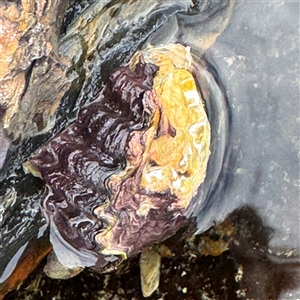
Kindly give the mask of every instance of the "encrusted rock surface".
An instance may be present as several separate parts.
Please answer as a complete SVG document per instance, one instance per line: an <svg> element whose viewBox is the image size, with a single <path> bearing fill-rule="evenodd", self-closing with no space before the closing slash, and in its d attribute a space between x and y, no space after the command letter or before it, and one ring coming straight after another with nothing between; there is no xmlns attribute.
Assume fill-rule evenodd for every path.
<svg viewBox="0 0 300 300"><path fill-rule="evenodd" d="M3 118L3 126L13 139L22 138L40 133L44 130L51 128L54 113L60 103L61 97L68 87L68 81L65 74L66 66L58 59L58 42L61 20L67 7L67 1L53 0L23 1L0 1L0 8L0 102L1 108L5 110Z"/></svg>

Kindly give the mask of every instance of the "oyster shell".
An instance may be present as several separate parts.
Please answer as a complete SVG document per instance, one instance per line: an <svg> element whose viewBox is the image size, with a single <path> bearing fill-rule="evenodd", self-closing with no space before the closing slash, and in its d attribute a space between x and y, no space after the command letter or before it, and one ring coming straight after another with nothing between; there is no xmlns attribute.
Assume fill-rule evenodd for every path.
<svg viewBox="0 0 300 300"><path fill-rule="evenodd" d="M143 295L144 297L148 297L158 288L159 284L160 273L161 257L159 253L156 250L149 247L143 250L140 257L141 282L141 286Z"/></svg>
<svg viewBox="0 0 300 300"><path fill-rule="evenodd" d="M210 139L210 128L201 98L192 75L188 70L192 68L192 59L188 48L178 45L170 45L166 47L149 49L134 57L129 65L116 70L110 75L110 79L103 91L95 100L80 111L77 121L30 157L31 168L27 166L27 170L34 170L33 174L40 174L47 184L48 194L42 203L43 211L50 225L50 239L59 262L67 268L91 266L104 270L120 262L125 258L137 254L146 246L165 239L173 234L184 224L187 217L185 213L199 186L204 180L209 153Z"/></svg>
<svg viewBox="0 0 300 300"><path fill-rule="evenodd" d="M82 267L73 268L71 269L67 268L60 263L57 258L54 252L50 252L52 253L49 253L47 259L47 263L43 269L45 274L49 277L56 279L68 279L73 277L80 273L83 269Z"/></svg>

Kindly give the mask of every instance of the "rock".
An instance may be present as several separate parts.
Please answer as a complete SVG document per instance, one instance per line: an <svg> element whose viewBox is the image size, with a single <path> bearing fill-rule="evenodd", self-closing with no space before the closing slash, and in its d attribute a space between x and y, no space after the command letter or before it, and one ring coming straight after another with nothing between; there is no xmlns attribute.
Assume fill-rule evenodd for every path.
<svg viewBox="0 0 300 300"><path fill-rule="evenodd" d="M66 68L58 58L58 44L60 25L67 6L67 1L54 0L24 1L16 2L4 1L0 2L0 62L1 66L0 77L0 105L5 111L3 118L3 126L13 139L29 137L38 134L45 130L49 130L53 124L52 120L55 111L60 102L61 97L68 86L68 82L65 72Z"/></svg>

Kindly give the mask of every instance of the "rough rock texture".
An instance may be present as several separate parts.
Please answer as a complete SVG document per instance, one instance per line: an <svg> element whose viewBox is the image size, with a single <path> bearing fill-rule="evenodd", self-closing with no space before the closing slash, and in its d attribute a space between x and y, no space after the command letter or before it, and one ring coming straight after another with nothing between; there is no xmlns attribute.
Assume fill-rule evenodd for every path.
<svg viewBox="0 0 300 300"><path fill-rule="evenodd" d="M68 1L53 0L27 1L0 1L0 66L0 105L5 111L3 118L3 126L11 136L14 139L35 135L46 129L51 128L53 115L59 104L61 97L68 87L68 81L65 74L65 66L58 60L58 41L61 22L56 22L57 19L61 19L67 7Z"/></svg>

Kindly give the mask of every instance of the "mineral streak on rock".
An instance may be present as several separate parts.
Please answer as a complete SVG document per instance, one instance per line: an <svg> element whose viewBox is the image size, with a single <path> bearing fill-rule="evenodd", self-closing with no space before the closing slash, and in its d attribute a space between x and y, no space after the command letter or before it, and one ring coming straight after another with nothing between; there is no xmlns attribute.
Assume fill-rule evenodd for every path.
<svg viewBox="0 0 300 300"><path fill-rule="evenodd" d="M4 112L5 112L3 109L2 111L0 106L0 145L1 145L0 150L0 171L4 163L7 153L7 151L11 143L10 139L7 137L5 131L4 132L2 121L1 122ZM0 64L1 66L1 62Z"/></svg>
<svg viewBox="0 0 300 300"><path fill-rule="evenodd" d="M49 193L42 203L43 211L50 225L50 236L53 247L59 261L68 268L92 266L103 270L129 256L136 254L149 244L163 240L172 235L185 223L187 217L184 213L197 189L204 179L206 166L209 154L210 132L209 127L202 103L192 76L188 71L173 63L171 58L158 50L152 59L154 63L145 61L141 54L138 63L119 68L110 75L109 80L102 92L93 102L82 108L75 122L32 156L30 160L31 168L43 178L48 186ZM179 49L183 55L191 59L189 52L184 47L173 45L174 49ZM168 54L172 55L172 51L166 50Z"/></svg>
<svg viewBox="0 0 300 300"><path fill-rule="evenodd" d="M37 266L46 255L50 252L52 248L50 243L44 237L29 243L29 245L24 252L18 262L17 266L9 277L5 281L0 283L0 300L4 298L5 294L12 290L16 289L27 277Z"/></svg>

